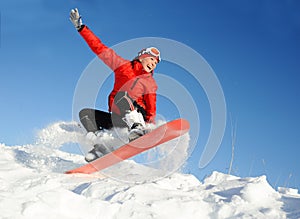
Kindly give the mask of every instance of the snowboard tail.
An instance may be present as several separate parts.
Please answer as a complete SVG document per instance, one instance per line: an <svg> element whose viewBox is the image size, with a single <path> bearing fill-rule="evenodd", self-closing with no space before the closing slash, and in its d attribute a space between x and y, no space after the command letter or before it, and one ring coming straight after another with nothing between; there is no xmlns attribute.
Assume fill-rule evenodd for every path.
<svg viewBox="0 0 300 219"><path fill-rule="evenodd" d="M90 174L104 169L122 161L132 157L143 152L182 135L188 132L190 127L189 122L183 119L179 119L168 122L139 138L135 140L124 145L108 154L78 168L64 172L67 174L80 173Z"/></svg>

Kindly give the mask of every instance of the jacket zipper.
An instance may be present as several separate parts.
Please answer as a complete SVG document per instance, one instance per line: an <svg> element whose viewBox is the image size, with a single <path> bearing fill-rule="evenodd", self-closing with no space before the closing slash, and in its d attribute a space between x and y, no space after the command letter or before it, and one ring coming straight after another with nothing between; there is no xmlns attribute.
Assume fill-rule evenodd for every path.
<svg viewBox="0 0 300 219"><path fill-rule="evenodd" d="M140 78L137 78L134 82L130 89L133 90L133 89Z"/></svg>

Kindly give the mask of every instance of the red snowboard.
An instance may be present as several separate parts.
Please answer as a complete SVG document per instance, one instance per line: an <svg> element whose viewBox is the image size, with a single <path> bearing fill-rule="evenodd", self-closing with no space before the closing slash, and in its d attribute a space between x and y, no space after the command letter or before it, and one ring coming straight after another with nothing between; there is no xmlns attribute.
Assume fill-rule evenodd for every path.
<svg viewBox="0 0 300 219"><path fill-rule="evenodd" d="M183 119L178 119L167 123L157 128L143 136L137 139L122 146L116 150L100 158L78 168L72 170L66 171L67 174L78 173L83 173L88 174L93 173L106 168L136 155L170 140L180 136L188 132L190 127L189 122Z"/></svg>

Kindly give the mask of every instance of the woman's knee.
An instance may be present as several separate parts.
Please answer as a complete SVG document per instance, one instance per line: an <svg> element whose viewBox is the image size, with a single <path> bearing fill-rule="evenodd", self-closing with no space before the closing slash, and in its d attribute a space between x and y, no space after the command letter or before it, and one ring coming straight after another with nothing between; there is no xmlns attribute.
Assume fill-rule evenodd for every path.
<svg viewBox="0 0 300 219"><path fill-rule="evenodd" d="M93 116L94 118L94 110L93 109L85 108L83 109L79 112L79 117L80 119L86 117L86 116L90 118Z"/></svg>

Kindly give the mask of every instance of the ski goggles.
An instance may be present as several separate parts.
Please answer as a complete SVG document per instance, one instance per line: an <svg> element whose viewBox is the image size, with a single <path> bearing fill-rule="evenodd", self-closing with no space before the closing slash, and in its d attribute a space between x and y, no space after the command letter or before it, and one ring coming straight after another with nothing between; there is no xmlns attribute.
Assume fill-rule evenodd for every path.
<svg viewBox="0 0 300 219"><path fill-rule="evenodd" d="M150 48L146 48L142 50L138 53L138 56L141 56L147 54L152 56L156 58L157 58L158 62L160 62L161 61L160 52L157 48L153 47L148 47Z"/></svg>

